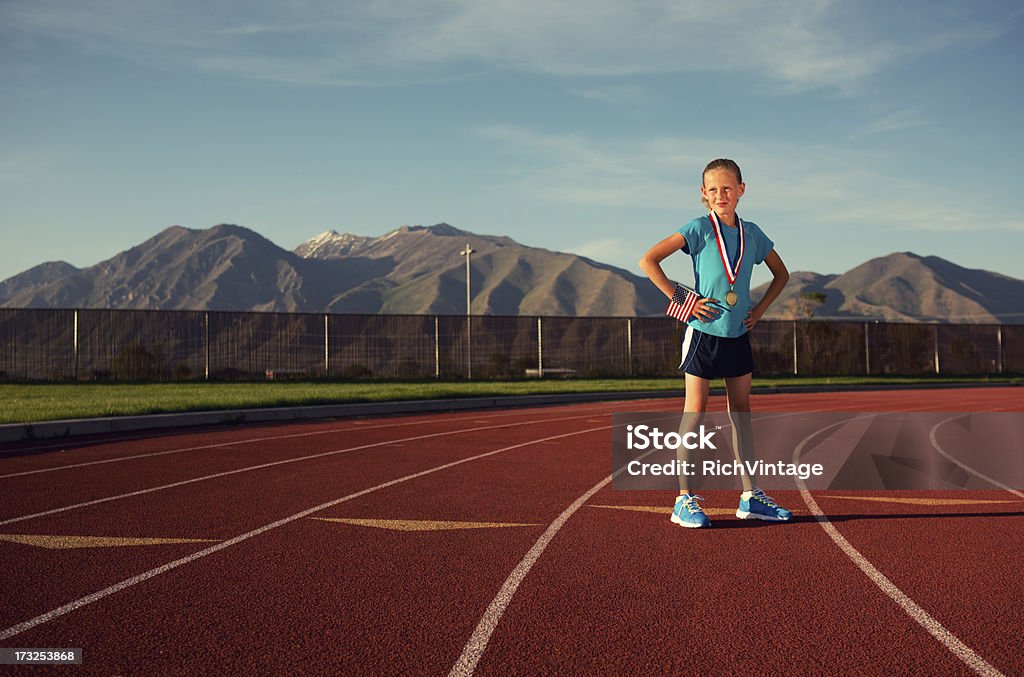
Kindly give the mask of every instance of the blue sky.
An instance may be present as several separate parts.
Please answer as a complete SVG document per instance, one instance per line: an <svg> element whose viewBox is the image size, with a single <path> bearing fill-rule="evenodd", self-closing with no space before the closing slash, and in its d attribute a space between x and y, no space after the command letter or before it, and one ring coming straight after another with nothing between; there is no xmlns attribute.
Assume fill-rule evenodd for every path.
<svg viewBox="0 0 1024 677"><path fill-rule="evenodd" d="M378 236L404 224L447 223L482 234L507 235L525 244L576 253L630 269L649 246L700 212L699 171L714 157L738 160L748 187L738 211L768 232L790 269L838 274L872 257L908 250L1023 278L1024 226L1017 175L1024 148L1021 126L1024 12L1018 2L842 2L837 0L696 2L645 0L420 0L196 2L177 0L4 0L0 6L0 280L49 259L90 266L175 224L198 229L225 222L248 226L288 249L326 229ZM669 275L686 278L687 263L677 256Z"/></svg>

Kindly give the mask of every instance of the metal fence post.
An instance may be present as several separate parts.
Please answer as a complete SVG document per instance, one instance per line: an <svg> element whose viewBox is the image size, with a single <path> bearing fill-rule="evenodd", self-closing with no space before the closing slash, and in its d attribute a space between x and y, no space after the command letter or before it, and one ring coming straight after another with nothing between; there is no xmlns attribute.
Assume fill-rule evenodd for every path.
<svg viewBox="0 0 1024 677"><path fill-rule="evenodd" d="M79 367L80 363L79 356L79 319L78 310L76 309L73 316L73 343L74 365L74 380L79 380Z"/></svg>
<svg viewBox="0 0 1024 677"><path fill-rule="evenodd" d="M204 312L204 380L208 381L210 374L210 342L209 319L209 311Z"/></svg>
<svg viewBox="0 0 1024 677"><path fill-rule="evenodd" d="M435 348L434 352L435 362L435 378L439 379L440 377L439 357L440 353L439 346L439 317L435 315L434 320L434 338Z"/></svg>
<svg viewBox="0 0 1024 677"><path fill-rule="evenodd" d="M329 315L325 313L324 318L324 377L329 379L330 372L329 349Z"/></svg>
<svg viewBox="0 0 1024 677"><path fill-rule="evenodd" d="M869 376L871 372L870 365L870 355L869 332L869 323L865 322L863 326L864 330L865 363L865 374Z"/></svg>
<svg viewBox="0 0 1024 677"><path fill-rule="evenodd" d="M997 371L1001 374L1004 370L1004 360L1003 337L1002 327L997 325Z"/></svg>
<svg viewBox="0 0 1024 677"><path fill-rule="evenodd" d="M793 374L798 375L798 358L797 323L794 319L793 324L793 341L792 345L793 361Z"/></svg>
<svg viewBox="0 0 1024 677"><path fill-rule="evenodd" d="M472 378L472 338L471 317L467 307L467 314L466 318L467 328L467 378L471 380Z"/></svg>
<svg viewBox="0 0 1024 677"><path fill-rule="evenodd" d="M543 353L542 330L542 318L538 316L537 321L538 356L538 377L543 378Z"/></svg>
<svg viewBox="0 0 1024 677"><path fill-rule="evenodd" d="M632 318L627 318L627 376L633 376L633 370L632 331Z"/></svg>
<svg viewBox="0 0 1024 677"><path fill-rule="evenodd" d="M938 331L939 324L933 325L934 351L934 370L935 374L940 374L939 342Z"/></svg>

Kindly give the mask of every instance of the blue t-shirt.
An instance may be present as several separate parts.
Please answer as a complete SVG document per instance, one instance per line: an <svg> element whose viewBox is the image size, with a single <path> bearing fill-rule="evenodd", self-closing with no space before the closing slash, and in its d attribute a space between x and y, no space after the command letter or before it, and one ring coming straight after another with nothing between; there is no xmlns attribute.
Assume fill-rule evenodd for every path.
<svg viewBox="0 0 1024 677"><path fill-rule="evenodd" d="M738 302L727 311L719 311L718 317L708 323L694 317L687 324L703 332L722 337L739 337L747 331L742 323L753 305L750 298L750 282L753 266L762 263L775 245L755 223L743 220L744 234L744 254L733 289L738 296ZM692 257L694 276L694 287L702 296L717 299L722 306L729 307L724 300L730 288L723 261L720 256L713 224L708 216L702 216L689 222L678 229L686 241L683 251ZM727 254L734 265L739 253L739 229L730 227L723 223L721 227L726 241Z"/></svg>

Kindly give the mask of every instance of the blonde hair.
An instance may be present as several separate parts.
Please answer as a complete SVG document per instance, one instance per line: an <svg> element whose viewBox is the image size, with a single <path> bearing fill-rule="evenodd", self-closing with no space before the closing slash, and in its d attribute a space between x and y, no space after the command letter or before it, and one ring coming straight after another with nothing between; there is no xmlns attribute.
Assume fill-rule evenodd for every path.
<svg viewBox="0 0 1024 677"><path fill-rule="evenodd" d="M743 182L741 170L736 162L730 159L722 158L714 160L707 164L702 173L702 188L704 183L704 177L708 172L718 170L726 170L731 171L735 174L738 183L742 184ZM702 191L701 199L702 203L705 208L710 209L710 205Z"/></svg>

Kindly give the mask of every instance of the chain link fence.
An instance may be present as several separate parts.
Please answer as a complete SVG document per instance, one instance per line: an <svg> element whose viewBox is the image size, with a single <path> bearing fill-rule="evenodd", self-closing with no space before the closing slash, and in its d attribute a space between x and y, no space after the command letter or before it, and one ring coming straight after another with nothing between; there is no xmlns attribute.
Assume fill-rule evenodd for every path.
<svg viewBox="0 0 1024 677"><path fill-rule="evenodd" d="M583 377L676 376L684 326L668 317L632 318L415 315L355 315L190 311L0 309L0 381L100 381L306 379L491 379L539 376ZM1024 325L928 324L808 320L800 321L761 321L751 335L758 375L892 375L1024 373Z"/></svg>

